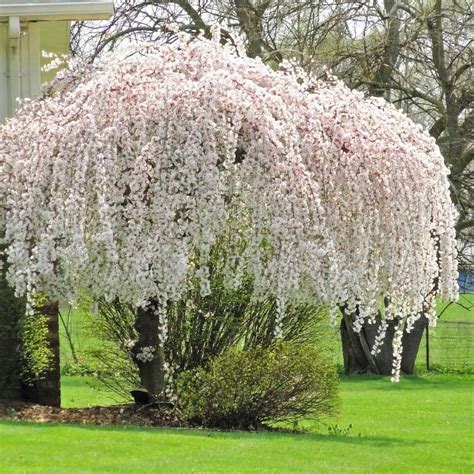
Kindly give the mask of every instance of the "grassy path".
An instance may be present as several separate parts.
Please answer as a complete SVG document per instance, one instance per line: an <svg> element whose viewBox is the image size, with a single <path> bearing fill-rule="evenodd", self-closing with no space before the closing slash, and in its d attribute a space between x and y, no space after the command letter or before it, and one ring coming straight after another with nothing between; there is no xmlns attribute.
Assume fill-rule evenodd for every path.
<svg viewBox="0 0 474 474"><path fill-rule="evenodd" d="M307 434L259 433L224 433L193 430L163 430L124 428L100 428L84 426L50 426L13 422L0 422L0 473L38 472L57 473L109 472L212 473L271 473L307 472L312 473L341 473L348 472L371 473L387 472L400 473L450 473L473 472L473 377L437 376L404 379L399 385L392 384L385 379L370 378L344 379L341 385L342 408L340 418L331 423L337 423L336 431L345 430L351 424L349 434L329 435L327 428L307 421ZM83 405L91 393L75 379L66 380L64 391L69 405Z"/></svg>

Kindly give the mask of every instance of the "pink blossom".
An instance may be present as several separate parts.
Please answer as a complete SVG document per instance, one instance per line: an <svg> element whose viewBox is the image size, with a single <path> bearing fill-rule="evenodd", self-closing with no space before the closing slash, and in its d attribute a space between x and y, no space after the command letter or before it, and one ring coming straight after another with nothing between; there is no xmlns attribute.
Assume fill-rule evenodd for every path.
<svg viewBox="0 0 474 474"><path fill-rule="evenodd" d="M322 300L331 306L360 307L360 322L374 316L383 296L391 300L385 318L402 318L428 311L434 304L434 292L445 298L456 298L455 210L450 200L447 170L434 140L414 126L406 116L384 101L366 98L338 83L332 85L273 70L215 41L182 39L180 46L140 44L105 56L94 66L72 64L42 99L25 102L17 114L0 128L0 192L9 266L8 279L20 295L33 288L51 296L72 298L85 291L94 297L116 298L140 307L150 300L166 301L181 298L192 274L201 280L203 295L209 291L207 257L217 239L225 239L229 257L225 263L228 285L238 287L245 273L253 274L255 297L276 296L280 309L289 300Z"/></svg>

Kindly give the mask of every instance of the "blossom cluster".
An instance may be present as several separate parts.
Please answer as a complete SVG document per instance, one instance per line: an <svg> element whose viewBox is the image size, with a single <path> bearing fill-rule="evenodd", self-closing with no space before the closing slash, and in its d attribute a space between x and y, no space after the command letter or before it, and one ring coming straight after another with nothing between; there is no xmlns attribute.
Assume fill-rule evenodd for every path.
<svg viewBox="0 0 474 474"><path fill-rule="evenodd" d="M203 296L210 291L208 257L218 238L227 241L226 284L237 288L246 274L253 275L255 298L274 295L282 314L286 303L295 299L316 300L357 312L356 328L376 314L382 297L390 302L385 311L386 319L414 318L433 307L435 295L455 299L457 271L454 226L456 215L449 196L448 173L434 140L388 103L348 90L342 83L324 84L294 73L272 71L257 59L250 59L216 40L193 40L182 34L178 45L139 44L106 55L93 65L72 65L40 100L25 101L17 114L0 127L0 219L8 249L8 278L19 294L37 289L51 296L71 298L84 289L95 298L118 299L138 307L153 301L163 303L181 298L191 277L200 280Z"/></svg>
<svg viewBox="0 0 474 474"><path fill-rule="evenodd" d="M152 346L144 346L146 347L142 347L140 352L136 354L136 358L143 363L150 362L155 358L155 352L156 348Z"/></svg>

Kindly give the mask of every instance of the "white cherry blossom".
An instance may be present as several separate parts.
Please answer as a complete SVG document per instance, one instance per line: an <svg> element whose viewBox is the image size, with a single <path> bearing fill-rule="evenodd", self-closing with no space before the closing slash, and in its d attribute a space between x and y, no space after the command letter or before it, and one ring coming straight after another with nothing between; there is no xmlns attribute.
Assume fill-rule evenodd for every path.
<svg viewBox="0 0 474 474"><path fill-rule="evenodd" d="M253 274L256 298L273 294L282 313L286 302L296 299L325 301L328 305L359 309L356 327L375 314L383 297L391 302L385 313L387 319L411 317L410 322L434 306L435 293L445 298L456 298L455 211L449 196L448 173L434 140L388 103L351 91L340 83L327 84L300 77L300 73L276 72L215 40L196 40L180 35L180 45L141 44L106 55L95 65L71 64L41 99L24 102L19 112L0 127L1 218L8 257L8 279L19 295L36 289L52 297L72 298L85 291L94 298L119 299L139 307L153 301L164 303L181 297L192 275L200 279L203 294L209 292L207 257L218 238L226 241L228 256L225 266L228 285L238 287L244 274ZM395 350L400 352L398 337Z"/></svg>

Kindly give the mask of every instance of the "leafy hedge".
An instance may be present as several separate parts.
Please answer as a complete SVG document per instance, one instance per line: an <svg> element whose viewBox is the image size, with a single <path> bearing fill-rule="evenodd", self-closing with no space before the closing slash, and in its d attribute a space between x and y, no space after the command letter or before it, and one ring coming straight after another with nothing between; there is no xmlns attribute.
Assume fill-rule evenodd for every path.
<svg viewBox="0 0 474 474"><path fill-rule="evenodd" d="M231 349L212 360L206 369L200 368L184 372L177 379L178 406L187 422L210 427L246 429L255 429L270 422L295 422L307 417L318 417L335 414L337 406L337 392L338 382L336 373L332 365L327 362L316 349L314 345L282 342L268 348L261 347L248 350Z"/></svg>

